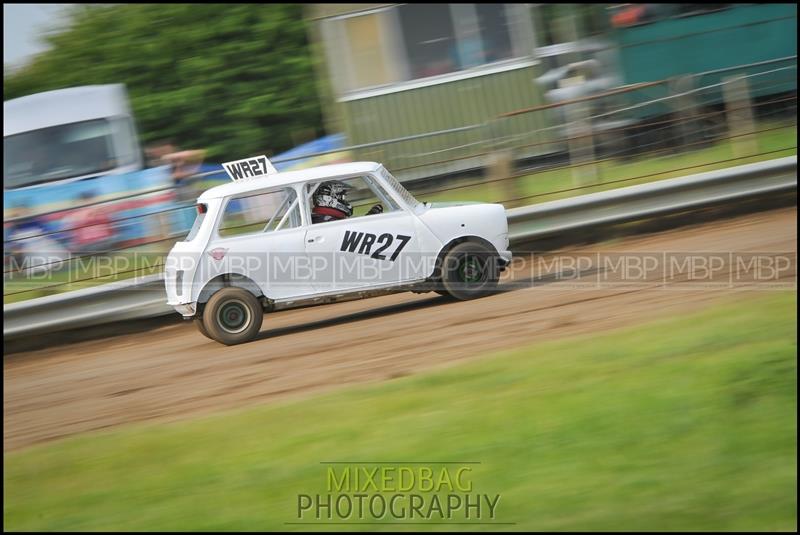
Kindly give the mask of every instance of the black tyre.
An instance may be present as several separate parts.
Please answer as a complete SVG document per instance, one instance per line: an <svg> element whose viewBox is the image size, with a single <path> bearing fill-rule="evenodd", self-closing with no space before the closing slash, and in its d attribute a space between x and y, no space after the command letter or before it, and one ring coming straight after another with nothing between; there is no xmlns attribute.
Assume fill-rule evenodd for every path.
<svg viewBox="0 0 800 535"><path fill-rule="evenodd" d="M214 339L209 333L205 327L203 322L202 315L194 318L193 322L199 332L209 339Z"/></svg>
<svg viewBox="0 0 800 535"><path fill-rule="evenodd" d="M483 297L492 293L496 288L499 276L498 256L492 248L477 242L463 242L453 247L445 256L441 268L443 288L453 297L460 300L467 300Z"/></svg>
<svg viewBox="0 0 800 535"><path fill-rule="evenodd" d="M233 345L249 341L255 338L259 332L263 319L263 309L258 299L245 289L234 287L226 287L214 294L206 304L203 314L203 325L211 338L226 345Z"/></svg>

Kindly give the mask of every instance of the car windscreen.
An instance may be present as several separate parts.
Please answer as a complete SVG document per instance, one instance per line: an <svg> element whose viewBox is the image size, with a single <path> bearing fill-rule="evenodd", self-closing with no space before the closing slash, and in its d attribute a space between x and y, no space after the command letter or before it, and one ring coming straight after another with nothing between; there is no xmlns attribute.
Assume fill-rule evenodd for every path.
<svg viewBox="0 0 800 535"><path fill-rule="evenodd" d="M419 201L415 199L413 195L385 168L381 168L381 175L389 187L396 191L409 207L413 209L419 205Z"/></svg>
<svg viewBox="0 0 800 535"><path fill-rule="evenodd" d="M3 165L4 169L4 189L10 189L50 182L111 170L117 166L112 143L112 127L107 119L95 119L87 121L49 127L4 137Z"/></svg>

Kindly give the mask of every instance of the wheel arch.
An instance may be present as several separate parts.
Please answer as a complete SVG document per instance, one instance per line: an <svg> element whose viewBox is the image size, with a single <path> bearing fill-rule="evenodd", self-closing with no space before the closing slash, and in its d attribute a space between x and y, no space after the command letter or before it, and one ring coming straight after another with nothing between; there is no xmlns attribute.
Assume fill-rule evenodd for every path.
<svg viewBox="0 0 800 535"><path fill-rule="evenodd" d="M494 254L499 254L495 246L489 241L479 236L471 235L464 235L452 239L441 248L437 256L433 271L429 278L431 280L436 280L441 277L441 266L444 258L451 249L457 245L466 242L480 243L496 253Z"/></svg>
<svg viewBox="0 0 800 535"><path fill-rule="evenodd" d="M259 285L247 276L237 273L228 273L217 276L206 282L199 294L197 299L198 311L210 299L213 294L225 287L239 287L244 289L254 295L257 299L262 300L265 296Z"/></svg>

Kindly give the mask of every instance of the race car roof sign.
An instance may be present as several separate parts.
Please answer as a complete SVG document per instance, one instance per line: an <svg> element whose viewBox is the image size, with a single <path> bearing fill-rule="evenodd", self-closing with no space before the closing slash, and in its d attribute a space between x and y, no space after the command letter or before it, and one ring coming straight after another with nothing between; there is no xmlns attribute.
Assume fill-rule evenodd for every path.
<svg viewBox="0 0 800 535"><path fill-rule="evenodd" d="M223 163L224 169L232 181L236 182L264 176L277 173L276 169L266 156L262 155L234 161Z"/></svg>

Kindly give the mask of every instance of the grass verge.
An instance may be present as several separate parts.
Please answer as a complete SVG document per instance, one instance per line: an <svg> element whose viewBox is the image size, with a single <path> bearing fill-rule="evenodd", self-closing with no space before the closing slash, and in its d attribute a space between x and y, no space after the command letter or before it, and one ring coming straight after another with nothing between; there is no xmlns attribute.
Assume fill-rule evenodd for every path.
<svg viewBox="0 0 800 535"><path fill-rule="evenodd" d="M515 525L437 526L414 525L414 529L643 530L788 530L796 529L796 293L778 292L756 297L742 297L697 314L621 331L521 348L452 368L279 405L270 405L178 423L135 425L107 432L88 434L4 455L4 521L8 530L277 530L316 527L296 524L298 494L326 494L326 461L480 461L472 470L473 493L500 494L495 521ZM396 525L345 525L345 529L405 529Z"/></svg>
<svg viewBox="0 0 800 535"><path fill-rule="evenodd" d="M578 174L589 170L589 165L576 168L561 168L533 173L512 179L463 187L439 193L419 193L418 199L430 202L449 200L458 200L503 203L507 208L538 203L591 193L710 171L788 156L797 154L797 124L785 125L769 123L761 126L763 131L753 135L753 144L749 146L749 150L758 150L753 154L743 153L736 143L740 140L724 140L708 147L692 151L656 156L648 155L632 160L612 159L595 164L596 178L590 179Z"/></svg>

